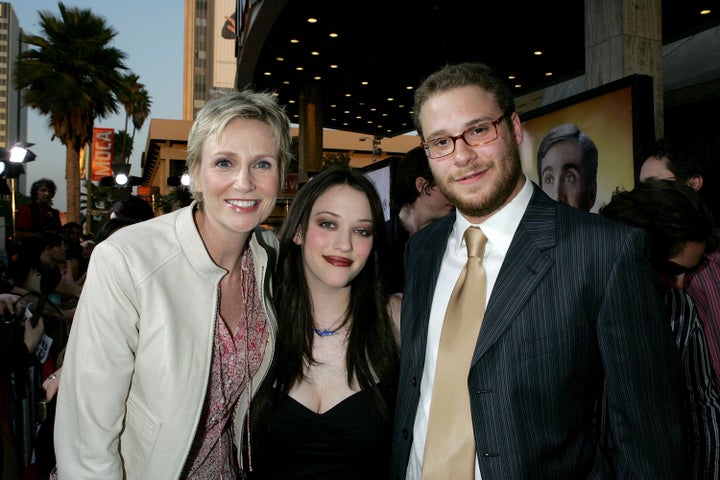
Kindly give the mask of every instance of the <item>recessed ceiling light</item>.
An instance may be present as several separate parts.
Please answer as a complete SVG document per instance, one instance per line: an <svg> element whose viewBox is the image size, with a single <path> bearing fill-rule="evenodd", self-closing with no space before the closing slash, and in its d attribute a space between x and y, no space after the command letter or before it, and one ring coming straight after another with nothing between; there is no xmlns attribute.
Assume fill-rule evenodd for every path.
<svg viewBox="0 0 720 480"><path fill-rule="evenodd" d="M310 23L317 23L318 20L315 18L311 17L307 19L307 22Z"/></svg>
<svg viewBox="0 0 720 480"><path fill-rule="evenodd" d="M303 71L305 69L301 66L299 66L295 68L297 69L295 70L299 71Z"/></svg>
<svg viewBox="0 0 720 480"><path fill-rule="evenodd" d="M290 43L297 44L299 43L299 40L297 39L292 39L291 38Z"/></svg>
<svg viewBox="0 0 720 480"><path fill-rule="evenodd" d="M320 55L319 54L319 52L317 51L313 51L312 50L311 55L316 56Z"/></svg>
<svg viewBox="0 0 720 480"><path fill-rule="evenodd" d="M314 80L321 80L322 77L320 76L316 76L312 78L314 78Z"/></svg>
<svg viewBox="0 0 720 480"><path fill-rule="evenodd" d="M520 88L523 86L520 84L515 84L514 87L516 88Z"/></svg>
<svg viewBox="0 0 720 480"><path fill-rule="evenodd" d="M553 73L551 72L547 72L546 71L545 76L549 76L548 77L553 75Z"/></svg>
<svg viewBox="0 0 720 480"><path fill-rule="evenodd" d="M334 33L330 33L329 36L332 38L337 38L339 35L338 34L333 32Z"/></svg>
<svg viewBox="0 0 720 480"><path fill-rule="evenodd" d="M361 84L362 85L367 85L370 83L366 81L362 81Z"/></svg>
<svg viewBox="0 0 720 480"><path fill-rule="evenodd" d="M285 60L284 59L283 57L276 57L276 60L281 62Z"/></svg>
<svg viewBox="0 0 720 480"><path fill-rule="evenodd" d="M267 76L271 76L271 72L266 72L268 71L264 72L264 75Z"/></svg>
<svg viewBox="0 0 720 480"><path fill-rule="evenodd" d="M515 75L510 75L509 74L508 79L513 80L516 78Z"/></svg>
<svg viewBox="0 0 720 480"><path fill-rule="evenodd" d="M345 96L346 97L350 97L353 96L349 93L346 93Z"/></svg>
<svg viewBox="0 0 720 480"><path fill-rule="evenodd" d="M535 50L534 55L539 56L543 54L543 52L541 51L536 51Z"/></svg>
<svg viewBox="0 0 720 480"><path fill-rule="evenodd" d="M700 11L701 16L702 15L706 15L711 13L711 10L709 9L704 9Z"/></svg>
<svg viewBox="0 0 720 480"><path fill-rule="evenodd" d="M337 69L338 67L339 66L335 64L331 64L330 67L332 69Z"/></svg>
<svg viewBox="0 0 720 480"><path fill-rule="evenodd" d="M387 97L387 101L392 101L390 102L394 101L394 98L393 97L389 97L388 99Z"/></svg>

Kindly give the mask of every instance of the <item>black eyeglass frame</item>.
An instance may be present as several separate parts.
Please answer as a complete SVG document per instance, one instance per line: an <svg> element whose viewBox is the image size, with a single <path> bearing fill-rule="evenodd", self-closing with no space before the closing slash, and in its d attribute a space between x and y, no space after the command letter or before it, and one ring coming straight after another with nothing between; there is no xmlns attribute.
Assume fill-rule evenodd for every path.
<svg viewBox="0 0 720 480"><path fill-rule="evenodd" d="M507 115L507 113L503 113L495 120L488 123L494 127L495 135L492 139L482 143L472 144L467 140L466 135L478 126L484 124L484 122L473 125L458 135L452 136L444 136L438 137L422 142L422 146L427 157L431 159L442 158L452 154L456 148L456 141L461 138L468 146L477 147L486 145L496 140L499 136L498 125ZM441 139L452 140L452 148L448 153L441 155L433 156L430 151L429 142L440 140Z"/></svg>

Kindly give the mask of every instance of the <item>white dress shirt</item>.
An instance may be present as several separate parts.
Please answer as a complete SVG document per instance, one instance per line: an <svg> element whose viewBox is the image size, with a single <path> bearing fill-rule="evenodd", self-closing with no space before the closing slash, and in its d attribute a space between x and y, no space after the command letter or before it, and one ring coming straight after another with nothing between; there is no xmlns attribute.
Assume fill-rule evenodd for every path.
<svg viewBox="0 0 720 480"><path fill-rule="evenodd" d="M455 223L448 240L434 293L429 321L425 360L420 389L420 397L414 425L414 436L406 476L408 480L421 480L423 459L436 363L442 327L448 303L454 287L461 272L467 261L467 251L464 239L464 231L471 226L478 226L488 238L483 261L487 278L486 306L513 237L528 205L533 191L532 184L526 176L523 188L512 200L480 225L473 225L458 211ZM476 456L475 467L475 480L481 480L480 471Z"/></svg>

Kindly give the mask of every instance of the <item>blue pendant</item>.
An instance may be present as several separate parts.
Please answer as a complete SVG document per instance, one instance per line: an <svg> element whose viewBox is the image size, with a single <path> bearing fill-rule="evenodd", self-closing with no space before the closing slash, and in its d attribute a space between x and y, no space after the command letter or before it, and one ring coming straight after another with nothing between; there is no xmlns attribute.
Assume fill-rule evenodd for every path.
<svg viewBox="0 0 720 480"><path fill-rule="evenodd" d="M321 330L316 328L313 328L314 333L321 337L331 336L336 334L338 332L325 329Z"/></svg>

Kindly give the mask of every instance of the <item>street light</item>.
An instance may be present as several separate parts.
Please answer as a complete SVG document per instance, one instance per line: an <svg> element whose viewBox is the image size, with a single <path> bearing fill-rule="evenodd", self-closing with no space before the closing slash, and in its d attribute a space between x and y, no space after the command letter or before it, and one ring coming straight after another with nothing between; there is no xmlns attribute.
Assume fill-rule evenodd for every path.
<svg viewBox="0 0 720 480"><path fill-rule="evenodd" d="M6 178L10 178L11 182L10 188L11 200L12 232L12 238L15 239L16 210L15 189L15 180L20 174L25 173L24 164L36 160L36 155L28 148L34 145L33 143L21 142L17 142L9 149L4 148L0 149L0 159L2 166L0 170L0 174Z"/></svg>
<svg viewBox="0 0 720 480"><path fill-rule="evenodd" d="M114 186L122 188L130 187L142 184L142 178L140 177L130 175L131 164L127 163L112 163L113 175L104 177L100 179L100 186Z"/></svg>
<svg viewBox="0 0 720 480"><path fill-rule="evenodd" d="M172 187L183 187L188 188L191 182L191 178L188 172L184 172L181 176L172 176L168 177L166 182L167 186Z"/></svg>

